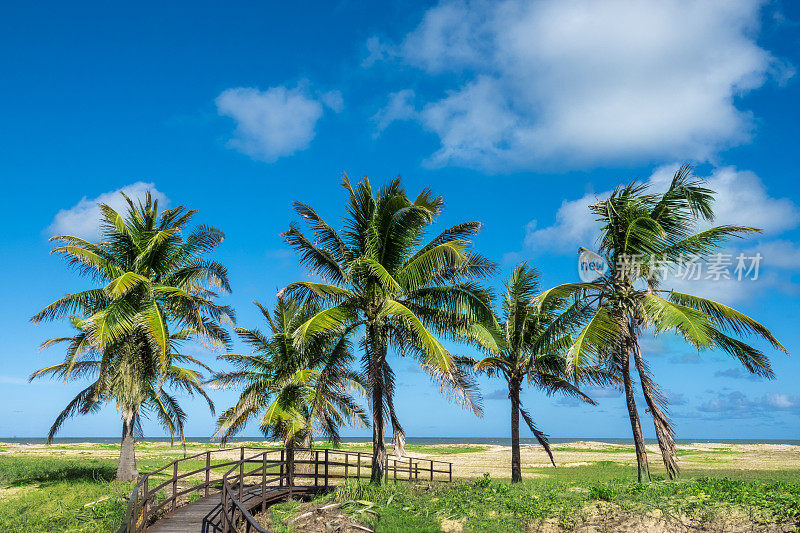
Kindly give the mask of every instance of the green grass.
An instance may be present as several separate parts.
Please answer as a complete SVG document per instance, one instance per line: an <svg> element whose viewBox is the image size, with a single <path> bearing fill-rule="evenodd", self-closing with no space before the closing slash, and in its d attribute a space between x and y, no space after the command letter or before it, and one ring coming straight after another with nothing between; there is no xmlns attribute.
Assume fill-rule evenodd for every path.
<svg viewBox="0 0 800 533"><path fill-rule="evenodd" d="M351 483L330 494L319 498L320 502L337 501L342 503L342 509L354 519L380 532L409 531L440 531L443 521L457 521L466 531L485 532L528 531L547 520L569 530L601 508L612 507L620 512L639 517L657 510L664 516L681 516L707 523L722 517L743 516L760 523L781 523L800 519L800 472L724 472L690 471L678 482L660 480L644 485L635 482L635 469L609 461L573 468L549 468L535 469L543 475L514 486L506 480L495 480L487 476L477 480L463 480L450 484L417 484L400 483L377 487L362 483ZM281 521L297 510L294 503L275 506L270 511L276 530L286 531Z"/></svg>
<svg viewBox="0 0 800 533"><path fill-rule="evenodd" d="M114 482L116 463L112 460L77 458L46 458L26 456L0 456L0 532L103 532L114 531L120 526L125 507L125 501L132 488L131 484Z"/></svg>
<svg viewBox="0 0 800 533"><path fill-rule="evenodd" d="M592 453L635 454L635 449L631 446L605 446L596 448L592 448L568 446L554 446L552 451L557 452ZM729 448L695 449L679 448L676 451L676 455L680 456L703 455L725 455L734 456L740 453Z"/></svg>

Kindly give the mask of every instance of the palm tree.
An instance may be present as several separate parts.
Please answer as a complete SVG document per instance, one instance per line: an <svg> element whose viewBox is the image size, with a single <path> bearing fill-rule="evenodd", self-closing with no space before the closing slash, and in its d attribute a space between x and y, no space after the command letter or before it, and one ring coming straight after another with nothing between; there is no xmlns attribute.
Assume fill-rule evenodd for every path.
<svg viewBox="0 0 800 533"><path fill-rule="evenodd" d="M142 408L165 393L162 386L165 382L186 387L189 374L174 382L177 361L197 363L194 359L174 352L174 341L193 339L226 346L231 340L219 322L234 320L230 307L215 304L216 290L230 291L227 274L222 264L202 258L223 241L223 233L214 227L201 226L184 235L185 229L195 212L182 206L158 212L158 203L148 192L144 202L135 203L123 194L128 207L124 216L105 204L99 204L101 242L93 243L79 237L60 235L51 239L64 243L51 251L62 256L81 273L102 282L101 286L65 296L50 304L32 318L35 323L70 318L79 333L70 340L66 360L49 371L45 368L42 373L70 378L79 368L96 377L94 383L77 397L55 422L50 435L51 439L67 417L78 412L88 412L101 401L114 400L123 420L123 432L117 478L130 481L138 475L135 463L135 431ZM202 390L198 374L187 388L196 392Z"/></svg>
<svg viewBox="0 0 800 533"><path fill-rule="evenodd" d="M215 407L203 388L204 376L198 371L176 363L188 363L199 366L210 372L210 368L190 355L181 354L177 351L181 342L192 338L187 330L170 335L170 367L163 371L158 360L151 356L146 340L141 337L109 349L106 356L93 345L89 334L81 328L83 321L76 317L70 317L71 324L77 331L74 336L49 339L42 344L43 349L59 343L67 343L67 355L62 363L42 368L31 375L30 380L44 377L59 378L65 381L75 381L91 377L91 383L77 395L58 416L50 429L47 441L49 445L65 421L75 415L96 412L107 402L115 402L119 410L134 402L138 407L131 420L126 422L123 428L123 442L118 479L128 478L124 472L129 460L135 466L131 427L141 433L140 421L143 412L152 411L163 427L169 432L172 444L177 433L181 441L185 443L184 428L186 416L175 395L165 390L171 388L191 395L198 394L206 400L212 413ZM129 477L136 478L135 472Z"/></svg>
<svg viewBox="0 0 800 533"><path fill-rule="evenodd" d="M382 483L386 454L384 440L384 412L389 413L396 453L403 454L404 434L394 408L394 374L387 360L388 350L394 348L403 356L410 355L456 400L480 414L479 399L473 394L474 382L444 345L439 337L496 345L496 339L491 329L492 314L490 293L473 281L494 271L494 265L470 250L470 238L480 230L480 222L466 222L447 229L426 244L420 245L428 228L444 208L443 200L425 189L412 202L403 189L399 178L390 181L374 193L366 177L354 188L345 174L342 184L350 196L342 233L333 229L310 206L294 202L295 211L311 225L315 239L309 239L294 224L283 234L286 240L301 256L301 262L326 283L303 281L290 284L280 294L291 294L306 300L320 302L323 308L299 327L294 334L296 345L301 346L332 330L349 334L362 326L364 330L362 364L371 392L373 435L372 482Z"/></svg>
<svg viewBox="0 0 800 533"><path fill-rule="evenodd" d="M284 443L288 464L293 465L295 447L311 448L314 438L314 431L318 430L329 440L336 444L340 442L339 427L345 424L366 426L368 422L367 414L350 393L363 397L367 394L361 375L349 369L354 358L347 336L333 332L310 343L301 351L294 346L293 335L294 331L319 310L312 304L302 304L296 300L279 298L272 313L256 302L270 329L270 335L265 335L256 329L235 328L240 339L252 348L252 355L226 354L219 358L234 365L237 370L216 374L209 384L216 388L238 387L242 389L237 403L223 412L218 419L216 436L220 436L223 443L245 427L248 421L258 417L260 428L266 437L277 438ZM294 469L289 468L290 481Z"/></svg>
<svg viewBox="0 0 800 533"><path fill-rule="evenodd" d="M639 482L650 480L649 468L639 419L634 398L630 364L631 357L638 373L646 404L652 416L660 449L668 475L671 479L679 474L675 449L674 432L668 413L668 400L655 381L644 358L638 340L642 331L648 330L655 334L675 332L697 349L719 349L739 360L748 371L769 378L774 377L768 358L763 352L736 337L751 336L764 338L777 350L787 351L767 328L748 316L724 304L698 296L660 288L668 273L669 267L689 257L707 257L729 239L761 231L752 227L725 225L697 231L699 221L712 221L714 192L704 187L703 182L694 177L691 167L684 165L675 173L668 189L662 194L650 193L647 186L634 183L616 189L609 198L590 206L590 210L603 224L599 247L609 266L608 272L591 283L570 283L545 291L540 298L541 305L546 305L549 299L575 295L591 307L592 312L582 315L577 322L581 329L569 350L568 356L571 369L587 361L604 360L621 376L636 449Z"/></svg>
<svg viewBox="0 0 800 533"><path fill-rule="evenodd" d="M577 398L594 405L594 401L577 388L577 381L606 385L612 381L607 373L593 367L579 367L576 372L567 372L566 352L572 341L569 331L574 317L585 304L579 301L568 304L553 297L540 307L535 299L540 290L540 273L523 262L515 268L510 278L505 284L502 313L502 319L499 325L503 336L499 351L473 363L475 370L493 377L500 376L507 381L509 397L511 404L512 466L512 482L522 482L519 431L519 418L520 414L555 466L547 435L537 428L530 413L521 405L520 393L524 382L550 394L558 392Z"/></svg>

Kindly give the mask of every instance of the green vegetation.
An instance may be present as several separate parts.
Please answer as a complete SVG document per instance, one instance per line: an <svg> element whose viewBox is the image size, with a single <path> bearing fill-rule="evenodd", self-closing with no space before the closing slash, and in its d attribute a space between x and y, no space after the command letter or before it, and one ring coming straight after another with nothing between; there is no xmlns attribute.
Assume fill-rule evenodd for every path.
<svg viewBox="0 0 800 533"><path fill-rule="evenodd" d="M114 481L117 462L111 459L91 459L83 457L74 459L50 458L23 456L0 456L0 531L17 532L90 532L105 533L119 528L132 484Z"/></svg>
<svg viewBox="0 0 800 533"><path fill-rule="evenodd" d="M400 483L378 486L362 483L351 483L328 495L318 498L315 503L340 502L344 511L352 518L380 532L409 531L439 531L448 521L458 523L465 531L486 532L525 531L546 521L568 530L583 523L606 520L612 515L631 518L653 516L688 519L697 525L742 517L756 523L784 523L800 518L800 472L785 472L778 481L774 472L758 472L743 476L736 471L714 473L713 477L704 471L686 471L682 481L666 481L663 476L654 475L654 483L644 484L630 481L637 467L605 462L587 466L555 469L549 468L526 469L541 475L518 484L486 477L476 480L461 480L451 484L415 484ZM276 531L288 531L282 521L298 512L297 502L277 505L269 510Z"/></svg>
<svg viewBox="0 0 800 533"><path fill-rule="evenodd" d="M553 451L583 453L620 453L631 454L635 453L635 447L631 446L608 446L593 448L566 446L555 446ZM696 454L711 455L736 455L740 453L729 448L699 449L678 448L676 451L676 456L698 455Z"/></svg>

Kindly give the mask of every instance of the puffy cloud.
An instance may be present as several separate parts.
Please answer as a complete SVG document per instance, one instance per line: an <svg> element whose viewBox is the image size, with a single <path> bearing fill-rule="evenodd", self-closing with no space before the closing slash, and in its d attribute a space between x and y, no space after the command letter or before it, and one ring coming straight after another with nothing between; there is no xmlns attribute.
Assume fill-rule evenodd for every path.
<svg viewBox="0 0 800 533"><path fill-rule="evenodd" d="M236 126L233 138L228 142L228 146L259 160L272 163L279 158L307 148L314 137L317 123L323 114L325 105L337 113L343 106L342 95L337 91L326 93L314 98L302 87L290 89L283 86L276 86L263 91L253 88L234 88L223 91L216 99L218 114L234 119Z"/></svg>
<svg viewBox="0 0 800 533"><path fill-rule="evenodd" d="M411 102L415 95L414 90L406 89L390 94L387 105L373 116L373 120L376 124L377 132L380 133L390 124L395 121L412 119L416 116L416 112Z"/></svg>
<svg viewBox="0 0 800 533"><path fill-rule="evenodd" d="M509 393L507 389L500 388L493 391L484 396L484 400L509 400Z"/></svg>
<svg viewBox="0 0 800 533"><path fill-rule="evenodd" d="M698 364L700 361L700 355L696 352L689 352L681 355L675 355L669 358L669 362L675 364Z"/></svg>
<svg viewBox="0 0 800 533"><path fill-rule="evenodd" d="M104 193L94 198L83 197L77 204L68 209L60 210L55 216L47 231L51 235L67 234L93 240L97 239L99 235L99 221L101 213L98 204L103 203L108 205L118 211L124 213L128 205L120 193L124 193L135 202L143 201L148 191L152 194L153 198L159 201L159 208L169 207L169 200L166 195L157 189L153 183L147 183L139 181L116 190Z"/></svg>
<svg viewBox="0 0 800 533"><path fill-rule="evenodd" d="M762 86L771 74L781 82L792 72L756 43L762 0L732 0L725 2L697 2L689 0L653 0L634 2L619 0L504 0L499 2L446 0L426 11L419 25L393 48L373 37L367 43L369 55L364 65L396 57L446 81L456 80L444 97L431 98L417 115L422 125L440 136L441 147L428 161L434 165L453 164L491 170L538 167L557 161L562 168L621 160L707 159L720 149L749 140L754 122L750 112L737 108L734 98Z"/></svg>
<svg viewBox="0 0 800 533"><path fill-rule="evenodd" d="M747 379L753 381L763 381L763 378L755 374L750 373L745 371L740 368L732 368L724 370L714 372L714 377L719 377L733 379Z"/></svg>
<svg viewBox="0 0 800 533"><path fill-rule="evenodd" d="M800 414L800 396L781 393L768 393L759 398L751 399L739 391L720 393L713 398L701 404L698 409L702 413L719 415L731 418L752 418L760 416L769 416L778 411Z"/></svg>

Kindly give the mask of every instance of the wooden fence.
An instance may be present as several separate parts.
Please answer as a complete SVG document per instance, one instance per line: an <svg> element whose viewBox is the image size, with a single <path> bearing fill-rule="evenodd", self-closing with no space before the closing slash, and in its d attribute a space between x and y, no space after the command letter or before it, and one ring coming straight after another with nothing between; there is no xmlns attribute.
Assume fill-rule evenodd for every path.
<svg viewBox="0 0 800 533"><path fill-rule="evenodd" d="M253 519L251 511L257 507L263 508L282 499L325 491L347 479L371 479L372 454L334 449L295 449L293 462L286 459L286 450L239 447L211 450L177 460L159 469L142 475L130 495L123 531L138 533L146 531L148 525L178 506L218 492L220 496L220 525L223 531L236 531L241 527L263 533L267 532ZM387 455L384 465L385 481L407 480L452 481L452 463L418 458L400 458Z"/></svg>

